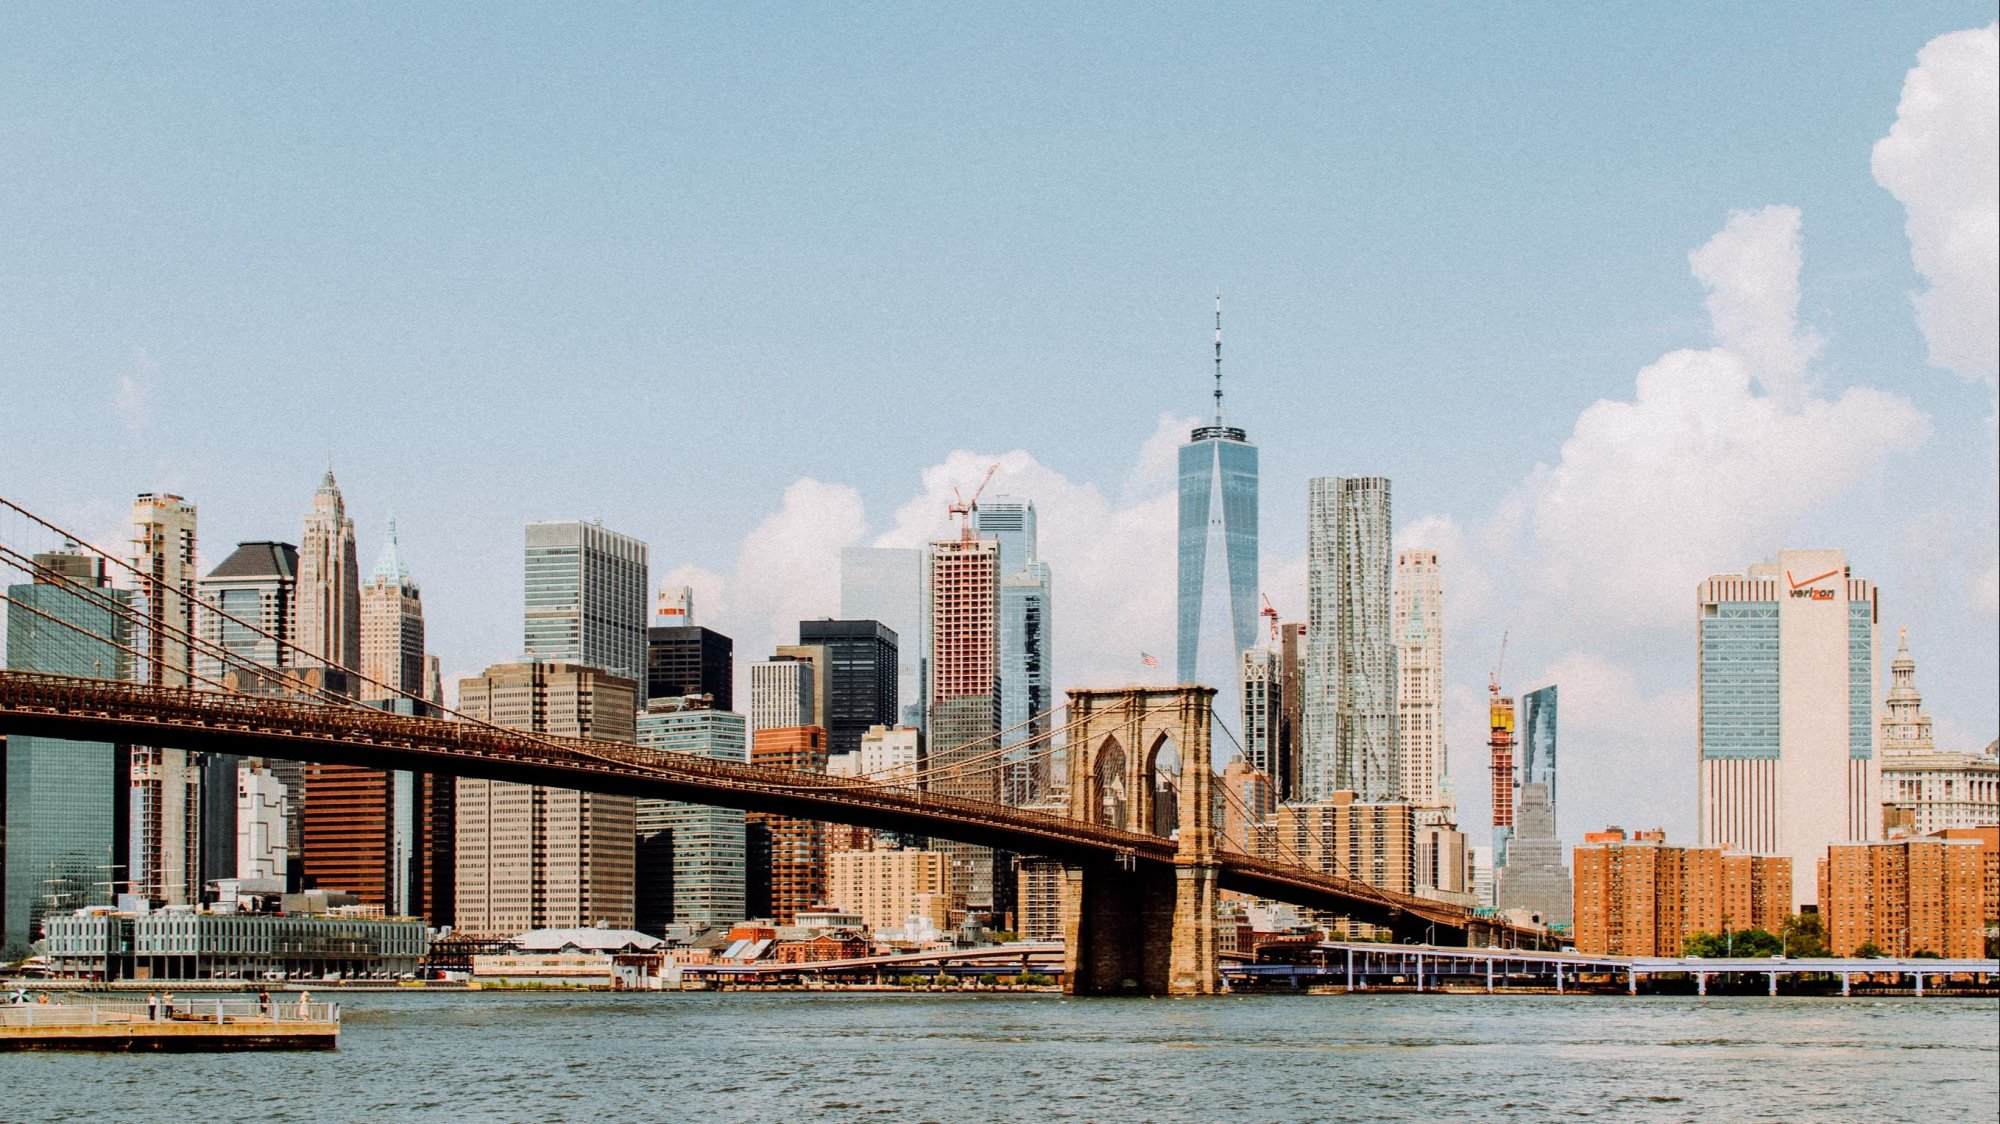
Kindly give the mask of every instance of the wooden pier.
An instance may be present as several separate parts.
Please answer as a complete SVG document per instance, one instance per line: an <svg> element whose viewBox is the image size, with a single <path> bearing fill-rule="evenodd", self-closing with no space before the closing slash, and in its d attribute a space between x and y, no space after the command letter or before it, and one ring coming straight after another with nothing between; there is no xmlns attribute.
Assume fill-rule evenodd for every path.
<svg viewBox="0 0 2000 1124"><path fill-rule="evenodd" d="M32 1003L0 1006L0 1050L61 1049L109 1051L190 1051L332 1049L337 1047L340 1024L338 1005L326 1003L273 1002L196 998L176 1002L170 1011L163 1005L130 1002Z"/></svg>

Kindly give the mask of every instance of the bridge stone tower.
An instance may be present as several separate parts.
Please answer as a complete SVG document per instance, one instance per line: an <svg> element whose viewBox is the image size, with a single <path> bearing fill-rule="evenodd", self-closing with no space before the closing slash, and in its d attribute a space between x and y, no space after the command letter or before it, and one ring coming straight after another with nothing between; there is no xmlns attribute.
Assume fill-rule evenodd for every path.
<svg viewBox="0 0 2000 1124"><path fill-rule="evenodd" d="M1116 861L1065 868L1066 991L1071 994L1208 995L1218 990L1216 837L1213 822L1210 717L1213 688L1187 685L1170 688L1071 689L1068 771L1069 814L1078 820L1176 839L1176 854L1170 872Z"/></svg>

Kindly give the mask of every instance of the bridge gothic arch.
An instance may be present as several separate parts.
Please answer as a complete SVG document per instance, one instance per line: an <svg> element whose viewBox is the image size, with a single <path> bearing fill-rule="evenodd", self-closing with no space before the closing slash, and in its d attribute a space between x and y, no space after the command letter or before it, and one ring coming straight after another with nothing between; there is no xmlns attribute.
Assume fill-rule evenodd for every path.
<svg viewBox="0 0 2000 1124"><path fill-rule="evenodd" d="M1211 711L1214 689L1195 685L1070 690L1069 719L1075 724L1068 764L1069 813L1074 818L1172 839L1176 853L1171 871L1141 870L1128 863L1080 865L1066 868L1066 987L1076 993L1211 994L1219 984L1215 911L1218 868L1212 812Z"/></svg>
<svg viewBox="0 0 2000 1124"><path fill-rule="evenodd" d="M1089 769L1087 795L1081 815L1089 822L1121 829L1127 828L1130 796L1127 773L1127 756L1116 736L1105 737L1091 755L1093 763Z"/></svg>
<svg viewBox="0 0 2000 1124"><path fill-rule="evenodd" d="M1179 797L1183 766L1180 753L1172 737L1162 731L1148 754L1148 764L1140 771L1145 783L1145 819L1137 825L1139 829L1164 838L1177 838L1180 828L1180 801Z"/></svg>

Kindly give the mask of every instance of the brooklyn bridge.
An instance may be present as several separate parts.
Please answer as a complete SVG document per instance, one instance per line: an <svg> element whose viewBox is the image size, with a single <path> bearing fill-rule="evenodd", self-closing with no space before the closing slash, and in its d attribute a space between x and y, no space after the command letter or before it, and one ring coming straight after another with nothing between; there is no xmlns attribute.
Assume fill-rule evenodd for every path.
<svg viewBox="0 0 2000 1124"><path fill-rule="evenodd" d="M159 612L177 596L147 591L147 575L132 571L141 596L120 596L54 568L38 557L39 535L75 536L1 498L0 564L27 573L35 583L59 587L92 612L67 614L9 596L17 620L72 635L81 648L114 656L88 676L0 670L0 732L479 778L688 802L868 827L1046 857L1062 862L1067 988L1077 994L1209 994L1219 988L1218 911L1222 891L1285 902L1381 927L1398 938L1541 948L1547 934L1477 915L1470 909L1376 886L1307 864L1269 838L1226 838L1215 812L1236 798L1216 782L1211 741L1213 689L1197 685L1075 689L1031 750L1061 764L1067 803L1052 812L939 792L970 770L999 770L1023 748L956 747L947 766L874 777L832 777L510 729L437 708L437 717L390 713L327 687L329 672L356 679L352 668L314 668L274 681L268 667L206 677L161 655L178 647L226 667L243 657L197 634L188 614ZM232 625L286 644L251 621L229 618Z"/></svg>

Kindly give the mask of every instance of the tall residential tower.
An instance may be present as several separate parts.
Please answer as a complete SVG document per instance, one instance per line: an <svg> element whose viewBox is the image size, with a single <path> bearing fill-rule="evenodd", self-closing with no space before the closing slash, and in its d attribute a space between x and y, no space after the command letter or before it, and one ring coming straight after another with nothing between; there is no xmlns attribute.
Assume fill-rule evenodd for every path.
<svg viewBox="0 0 2000 1124"><path fill-rule="evenodd" d="M1308 647L1303 700L1304 738L1301 798L1312 801L1328 800L1335 791L1350 790L1366 801L1394 800L1402 795L1401 762L1398 757L1396 645L1391 620L1392 565L1390 481L1381 477L1320 477L1309 481L1308 540Z"/></svg>
<svg viewBox="0 0 2000 1124"><path fill-rule="evenodd" d="M202 757L181 749L136 746L130 751L131 787L129 876L133 891L169 905L196 904L203 878ZM193 663L190 637L195 634L196 508L177 495L148 494L137 496L133 506L133 565L143 576L136 591L145 635L133 638L144 659L133 670L135 679L153 686L187 686ZM233 825L234 777L227 783L228 821Z"/></svg>
<svg viewBox="0 0 2000 1124"><path fill-rule="evenodd" d="M1444 679L1441 575L1437 551L1418 547L1397 554L1392 631L1396 648L1397 700L1397 727L1402 765L1402 796L1422 808L1441 809L1451 804L1444 722Z"/></svg>

